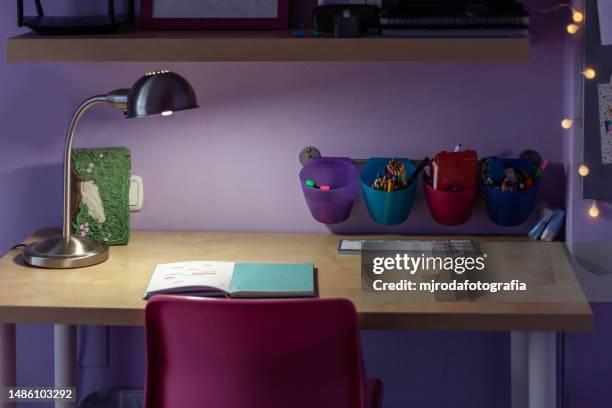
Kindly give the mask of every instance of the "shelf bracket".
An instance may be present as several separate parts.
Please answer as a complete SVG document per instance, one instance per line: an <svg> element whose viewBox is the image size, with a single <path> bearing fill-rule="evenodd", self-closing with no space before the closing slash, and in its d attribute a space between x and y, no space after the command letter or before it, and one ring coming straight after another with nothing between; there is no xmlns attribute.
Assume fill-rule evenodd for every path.
<svg viewBox="0 0 612 408"><path fill-rule="evenodd" d="M320 151L316 147L308 146L301 150L298 157L299 161L302 165L303 166L309 161L313 158L320 157L321 157L321 155Z"/></svg>

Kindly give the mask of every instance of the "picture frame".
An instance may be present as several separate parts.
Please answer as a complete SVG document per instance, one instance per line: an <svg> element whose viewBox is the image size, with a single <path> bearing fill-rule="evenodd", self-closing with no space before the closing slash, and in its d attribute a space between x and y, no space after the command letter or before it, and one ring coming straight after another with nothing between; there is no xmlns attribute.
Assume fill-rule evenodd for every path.
<svg viewBox="0 0 612 408"><path fill-rule="evenodd" d="M173 0L142 0L139 26L144 29L187 30L248 30L287 29L289 24L289 0L191 0L177 2ZM241 9L241 1L244 3L244 9Z"/></svg>

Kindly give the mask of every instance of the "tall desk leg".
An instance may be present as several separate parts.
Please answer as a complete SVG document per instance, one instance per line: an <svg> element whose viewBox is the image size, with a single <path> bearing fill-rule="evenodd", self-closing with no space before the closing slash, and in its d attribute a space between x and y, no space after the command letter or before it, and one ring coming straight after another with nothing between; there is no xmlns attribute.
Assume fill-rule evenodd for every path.
<svg viewBox="0 0 612 408"><path fill-rule="evenodd" d="M557 408L557 375L556 332L511 332L511 354L512 408Z"/></svg>
<svg viewBox="0 0 612 408"><path fill-rule="evenodd" d="M0 324L0 387L14 387L16 384L16 329L14 324ZM5 402L6 403L0 403L0 408L13 408L17 404Z"/></svg>
<svg viewBox="0 0 612 408"><path fill-rule="evenodd" d="M76 387L77 377L77 361L76 326L72 325L54 325L54 380L56 388L63 387ZM76 407L76 403L58 401L54 404L56 408L72 408Z"/></svg>

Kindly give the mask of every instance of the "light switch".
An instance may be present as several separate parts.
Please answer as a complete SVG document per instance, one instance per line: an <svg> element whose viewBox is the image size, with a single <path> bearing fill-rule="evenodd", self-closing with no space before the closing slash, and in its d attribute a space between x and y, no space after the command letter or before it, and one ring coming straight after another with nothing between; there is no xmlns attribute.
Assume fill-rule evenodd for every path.
<svg viewBox="0 0 612 408"><path fill-rule="evenodd" d="M132 175L130 179L129 200L129 206L131 212L137 212L142 210L143 204L143 181L141 177L136 175Z"/></svg>

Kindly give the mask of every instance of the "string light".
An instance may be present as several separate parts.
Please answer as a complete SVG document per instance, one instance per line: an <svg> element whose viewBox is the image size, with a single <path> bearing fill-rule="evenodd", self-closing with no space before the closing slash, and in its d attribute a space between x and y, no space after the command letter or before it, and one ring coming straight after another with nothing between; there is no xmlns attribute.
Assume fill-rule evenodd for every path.
<svg viewBox="0 0 612 408"><path fill-rule="evenodd" d="M573 125L573 120L569 118L564 118L561 122L561 127L564 129L570 129Z"/></svg>
<svg viewBox="0 0 612 408"><path fill-rule="evenodd" d="M585 17L584 13L571 6L570 4L562 3L546 9L534 9L534 11L539 12L544 14L548 14L553 13L561 9L567 8L571 11L572 15L571 17L573 22L566 27L567 32L572 35L577 33L580 28L580 24L584 22Z"/></svg>
<svg viewBox="0 0 612 408"><path fill-rule="evenodd" d="M559 4L547 9L535 9L535 11L546 14L552 13L563 8L570 9L572 14L571 17L572 21L566 27L566 31L571 35L575 35L580 30L585 19L585 13L576 9L569 4L563 3L564 4ZM596 218L600 216L600 211L596 201L593 201L588 211L589 217ZM595 70L590 67L586 67L581 73L585 79L590 80L594 79L597 75ZM580 176L585 177L589 175L590 171L589 167L585 164L581 164L578 168L578 172ZM561 127L564 129L571 129L574 123L574 120L570 118L564 118L561 122Z"/></svg>
<svg viewBox="0 0 612 408"><path fill-rule="evenodd" d="M572 24L574 23L567 25L566 29L569 34L573 34L572 35L577 33L579 29L579 26L576 24Z"/></svg>
<svg viewBox="0 0 612 408"><path fill-rule="evenodd" d="M580 23L584 21L584 14L581 12L577 10L573 9L572 18L575 23Z"/></svg>
<svg viewBox="0 0 612 408"><path fill-rule="evenodd" d="M595 70L591 68L586 68L582 73L586 79L591 79L595 78L596 74Z"/></svg>
<svg viewBox="0 0 612 408"><path fill-rule="evenodd" d="M559 4L548 9L535 10L545 14L554 12L563 8L567 8L571 10L572 14L572 22L566 26L566 31L571 35L575 35L581 28L581 26L584 21L585 17L584 13L574 8L569 4ZM596 72L593 68L587 67L580 73L587 79L592 81L596 76ZM600 211L596 201L593 202L588 211L589 216L593 218L599 217ZM585 164L581 164L578 169L579 176L585 177L589 175L590 171L589 167ZM574 123L573 119L569 118L564 118L561 122L561 127L564 129L571 129Z"/></svg>
<svg viewBox="0 0 612 408"><path fill-rule="evenodd" d="M600 211L596 201L594 200L588 211L589 216L592 218L598 218L600 214ZM572 8L572 20L576 23L582 23L584 20L584 13ZM590 80L596 78L596 71L592 68L586 68L582 73L585 78ZM586 165L582 163L579 167L578 172L580 176L585 177L590 173L590 168ZM580 27L578 24L569 24L567 27L567 32L572 35L577 33ZM564 119L562 122L562 127L566 129L571 128L573 121L570 119Z"/></svg>
<svg viewBox="0 0 612 408"><path fill-rule="evenodd" d="M595 218L599 217L600 213L600 211L597 205L597 202L595 201L594 200L588 212L590 217Z"/></svg>

